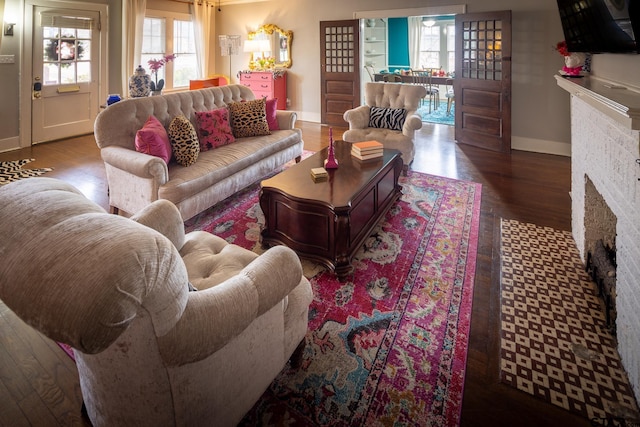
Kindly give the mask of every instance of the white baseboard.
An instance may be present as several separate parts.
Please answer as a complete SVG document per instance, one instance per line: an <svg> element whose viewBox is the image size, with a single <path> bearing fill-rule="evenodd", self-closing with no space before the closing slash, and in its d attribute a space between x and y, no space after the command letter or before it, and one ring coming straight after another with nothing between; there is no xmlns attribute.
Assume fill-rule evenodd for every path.
<svg viewBox="0 0 640 427"><path fill-rule="evenodd" d="M534 152L546 154L550 154L571 157L571 144L557 141L552 141L529 138L524 137L512 136L511 143L511 149L516 150Z"/></svg>
<svg viewBox="0 0 640 427"><path fill-rule="evenodd" d="M297 120L305 121L310 122L317 123L321 123L321 114L310 112L296 111L297 115Z"/></svg>
<svg viewBox="0 0 640 427"><path fill-rule="evenodd" d="M4 139L0 139L0 152L4 152L16 150L21 148L20 145L20 140L18 135L14 137Z"/></svg>

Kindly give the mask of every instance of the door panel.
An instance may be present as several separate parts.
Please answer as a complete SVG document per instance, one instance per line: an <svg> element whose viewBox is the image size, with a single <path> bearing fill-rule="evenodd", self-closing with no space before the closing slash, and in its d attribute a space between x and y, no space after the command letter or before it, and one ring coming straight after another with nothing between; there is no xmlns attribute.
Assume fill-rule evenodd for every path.
<svg viewBox="0 0 640 427"><path fill-rule="evenodd" d="M99 73L100 67L99 42L100 12L35 6L33 16L33 80L34 87L32 99L32 142L37 143L89 133L93 132L93 124L99 108Z"/></svg>
<svg viewBox="0 0 640 427"><path fill-rule="evenodd" d="M511 147L511 11L506 11L456 15L456 74L454 82L454 91L456 95L455 120L455 137L458 142L468 144L495 151L510 151Z"/></svg>
<svg viewBox="0 0 640 427"><path fill-rule="evenodd" d="M360 92L359 37L359 20L345 20L343 21L320 21L321 57L321 121L325 124L348 127L343 118L344 112L359 105L360 101Z"/></svg>

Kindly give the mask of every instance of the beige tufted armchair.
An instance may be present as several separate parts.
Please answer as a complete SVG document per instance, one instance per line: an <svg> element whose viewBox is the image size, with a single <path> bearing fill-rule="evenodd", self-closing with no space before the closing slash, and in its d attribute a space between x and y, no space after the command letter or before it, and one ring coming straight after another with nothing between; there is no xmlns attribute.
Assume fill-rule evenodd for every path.
<svg viewBox="0 0 640 427"><path fill-rule="evenodd" d="M203 231L186 234L178 208L166 200L157 200L131 219L109 214L68 184L49 178L29 178L0 188L0 297L20 318L55 341L66 343L74 348L83 399L93 426L224 426L237 424L262 394L304 339L312 293L309 282L303 277L299 259L290 249L278 245L259 256ZM190 292L189 283L199 290Z"/></svg>
<svg viewBox="0 0 640 427"><path fill-rule="evenodd" d="M409 84L374 82L370 82L365 84L365 104L345 112L343 117L349 124L349 130L343 134L343 140L350 142L376 140L384 144L385 148L398 149L402 154L405 174L414 157L414 132L422 127L421 117L416 112L420 105L420 101L426 96L426 89L422 86ZM406 110L406 118L401 130L393 130L386 128L369 127L371 106Z"/></svg>

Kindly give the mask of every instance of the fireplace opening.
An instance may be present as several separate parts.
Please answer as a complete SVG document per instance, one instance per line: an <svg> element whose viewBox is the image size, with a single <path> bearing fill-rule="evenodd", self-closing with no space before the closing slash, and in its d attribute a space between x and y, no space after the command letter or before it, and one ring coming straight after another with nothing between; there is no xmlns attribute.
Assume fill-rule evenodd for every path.
<svg viewBox="0 0 640 427"><path fill-rule="evenodd" d="M616 300L616 234L617 218L610 208L589 177L585 175L585 215L584 219L585 231L585 252L587 256L586 269L598 287L598 291L602 299L606 320L606 328L616 337L616 321L617 317Z"/></svg>
<svg viewBox="0 0 640 427"><path fill-rule="evenodd" d="M616 321L617 317L616 302L616 272L615 249L605 246L602 240L598 240L595 244L594 250L587 253L587 271L597 286L599 294L603 301L605 310L606 326L613 336L616 337Z"/></svg>

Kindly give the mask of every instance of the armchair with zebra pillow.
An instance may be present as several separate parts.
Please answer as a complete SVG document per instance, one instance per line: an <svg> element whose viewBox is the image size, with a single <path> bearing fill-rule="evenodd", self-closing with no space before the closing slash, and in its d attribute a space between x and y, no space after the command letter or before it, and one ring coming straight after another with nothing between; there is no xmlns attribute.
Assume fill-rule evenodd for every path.
<svg viewBox="0 0 640 427"><path fill-rule="evenodd" d="M365 84L365 104L345 112L343 117L345 121L349 123L349 129L343 135L344 141L355 142L374 140L381 142L388 149L396 149L400 151L403 159L405 175L414 157L414 132L422 127L422 120L417 111L421 100L426 94L426 90L423 86L397 83L371 82Z"/></svg>

